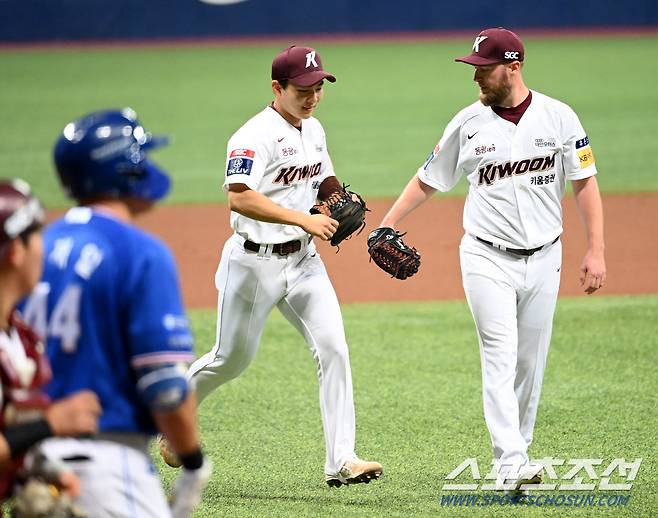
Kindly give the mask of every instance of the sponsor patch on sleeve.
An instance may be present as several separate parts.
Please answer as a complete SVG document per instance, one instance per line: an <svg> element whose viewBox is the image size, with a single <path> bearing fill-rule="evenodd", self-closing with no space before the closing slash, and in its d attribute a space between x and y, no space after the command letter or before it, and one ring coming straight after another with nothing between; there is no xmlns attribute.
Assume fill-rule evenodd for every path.
<svg viewBox="0 0 658 518"><path fill-rule="evenodd" d="M586 168L595 163L593 152L591 148L588 136L585 137L576 141L575 146L577 154L579 159L580 167L582 169Z"/></svg>
<svg viewBox="0 0 658 518"><path fill-rule="evenodd" d="M231 152L229 158L240 157L253 159L256 153L252 150L244 148L239 148L232 151Z"/></svg>
<svg viewBox="0 0 658 518"><path fill-rule="evenodd" d="M244 148L239 148L230 152L226 175L229 176L237 174L245 175L249 175L252 169L255 152L252 150Z"/></svg>
<svg viewBox="0 0 658 518"><path fill-rule="evenodd" d="M440 143L441 142L437 143L432 152L430 152L423 165L423 169L426 170L429 165L438 153L439 153L440 149Z"/></svg>
<svg viewBox="0 0 658 518"><path fill-rule="evenodd" d="M423 165L423 170L427 170L427 168L431 162L434 158L435 157L435 153L433 152L432 151L426 159Z"/></svg>
<svg viewBox="0 0 658 518"><path fill-rule="evenodd" d="M578 154L580 164L580 168L582 169L586 168L595 163L595 161L592 150L590 146L586 146L585 148L578 150L577 154Z"/></svg>

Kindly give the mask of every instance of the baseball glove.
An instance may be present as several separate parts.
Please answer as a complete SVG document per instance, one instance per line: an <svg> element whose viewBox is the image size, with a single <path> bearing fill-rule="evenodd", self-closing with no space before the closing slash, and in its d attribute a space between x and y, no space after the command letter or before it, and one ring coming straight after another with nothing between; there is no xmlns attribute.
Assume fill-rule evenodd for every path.
<svg viewBox="0 0 658 518"><path fill-rule="evenodd" d="M33 478L28 480L26 484L16 491L13 504L12 515L15 518L86 518L88 515L72 503L68 496L58 490L55 486L40 479Z"/></svg>
<svg viewBox="0 0 658 518"><path fill-rule="evenodd" d="M359 234L365 226L365 215L368 210L365 201L357 193L347 190L348 185L343 185L342 189L333 193L326 199L312 207L310 212L313 214L323 214L332 218L339 222L339 226L330 241L332 246L337 246L344 240L352 235L357 230ZM358 201L354 201L352 194L357 196Z"/></svg>
<svg viewBox="0 0 658 518"><path fill-rule="evenodd" d="M404 280L418 272L420 265L420 254L415 248L407 246L401 238L406 234L402 234L389 227L381 227L372 231L368 238L368 251L372 260L383 270L390 274L397 279Z"/></svg>

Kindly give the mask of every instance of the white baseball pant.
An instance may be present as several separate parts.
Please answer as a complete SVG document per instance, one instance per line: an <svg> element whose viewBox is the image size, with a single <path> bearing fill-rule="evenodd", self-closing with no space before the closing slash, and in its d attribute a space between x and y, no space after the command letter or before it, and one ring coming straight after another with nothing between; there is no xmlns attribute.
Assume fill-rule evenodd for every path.
<svg viewBox="0 0 658 518"><path fill-rule="evenodd" d="M493 443L494 458L499 475L503 478L528 462L528 448L531 444L551 335L553 318L559 287L562 250L560 240L527 257L496 249L466 234L460 244L460 252L463 286L475 323L479 341L482 373L484 416Z"/></svg>
<svg viewBox="0 0 658 518"><path fill-rule="evenodd" d="M113 441L94 439L55 438L44 441L39 447L47 457L58 460L74 471L81 481L81 496L73 502L87 512L90 518L167 518L171 516L159 475L152 462L148 452L148 437L144 436L133 442L141 445L137 447ZM136 435L126 434L126 437L136 437Z"/></svg>
<svg viewBox="0 0 658 518"><path fill-rule="evenodd" d="M215 280L219 294L216 343L212 349L191 365L188 375L195 383L199 403L216 388L241 374L253 360L257 352L267 317L275 305L305 339L316 362L319 381L319 398L326 445L325 472L331 474L338 472L346 460L354 456L355 440L355 417L349 356L339 304L323 263L312 242L297 252L282 256L271 253L271 246L262 246L259 252L245 251L243 238L235 233L225 244Z"/></svg>

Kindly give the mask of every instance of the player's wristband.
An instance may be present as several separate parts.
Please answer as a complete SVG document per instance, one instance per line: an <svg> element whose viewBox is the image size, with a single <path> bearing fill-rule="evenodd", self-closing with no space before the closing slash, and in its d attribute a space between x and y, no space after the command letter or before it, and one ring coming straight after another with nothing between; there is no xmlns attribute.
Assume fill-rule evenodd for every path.
<svg viewBox="0 0 658 518"><path fill-rule="evenodd" d="M23 453L36 443L42 440L53 436L53 432L48 422L44 419L40 419L32 422L9 427L2 432L9 447L11 458L15 458Z"/></svg>
<svg viewBox="0 0 658 518"><path fill-rule="evenodd" d="M203 464L203 456L202 452L199 447L198 449L188 454L182 455L179 456L181 461L184 468L188 470L196 470L200 468Z"/></svg>

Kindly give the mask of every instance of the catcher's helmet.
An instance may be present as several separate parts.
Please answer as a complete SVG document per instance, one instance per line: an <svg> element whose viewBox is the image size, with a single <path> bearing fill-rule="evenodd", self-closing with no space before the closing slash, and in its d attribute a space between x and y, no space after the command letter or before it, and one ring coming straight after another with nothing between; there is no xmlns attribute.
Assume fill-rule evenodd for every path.
<svg viewBox="0 0 658 518"><path fill-rule="evenodd" d="M167 137L154 137L142 127L132 109L126 108L121 110L109 110L90 113L66 125L54 147L54 160L61 183L69 196L79 201L99 197L121 198L131 196L150 201L160 200L169 192L170 180L167 174L146 157L146 151L168 143Z"/></svg>
<svg viewBox="0 0 658 518"><path fill-rule="evenodd" d="M21 180L16 179L12 180L0 180L0 258L4 253L7 245L13 240L20 236L43 226L45 222L45 210L37 198L32 195L29 185Z"/></svg>

